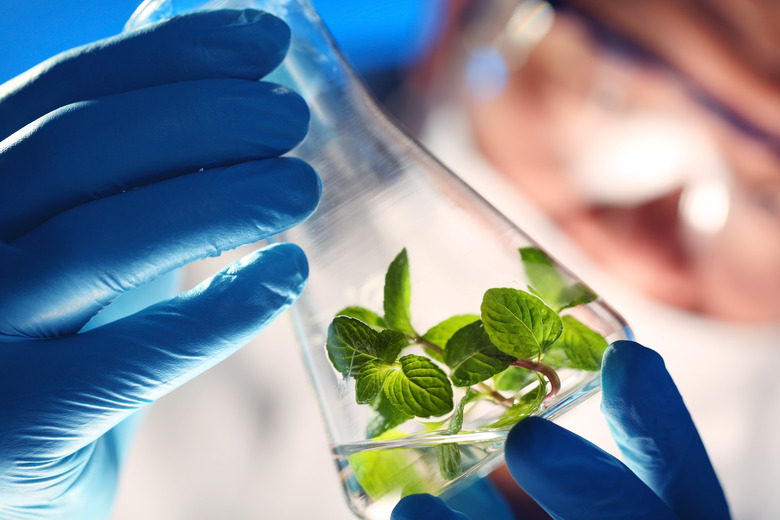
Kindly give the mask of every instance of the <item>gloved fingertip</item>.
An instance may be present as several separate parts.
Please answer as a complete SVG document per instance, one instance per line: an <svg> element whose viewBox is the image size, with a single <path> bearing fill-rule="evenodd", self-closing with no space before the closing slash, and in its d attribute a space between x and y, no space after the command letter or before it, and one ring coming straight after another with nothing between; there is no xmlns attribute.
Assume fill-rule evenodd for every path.
<svg viewBox="0 0 780 520"><path fill-rule="evenodd" d="M286 87L278 85L274 85L274 93L277 97L272 101L279 107L283 107L279 114L282 117L285 124L284 131L279 127L275 130L279 133L289 132L293 141L292 144L284 144L291 148L303 141L309 132L311 113L308 105L304 98L298 93Z"/></svg>
<svg viewBox="0 0 780 520"><path fill-rule="evenodd" d="M234 67L239 64L245 67L247 73L261 77L281 63L289 48L291 40L291 30L286 22L273 14L257 9L247 8L243 9L220 9L181 14L171 21L175 24L180 23L182 27L182 35L184 39L195 38L193 52L200 53L205 60L218 59L229 62L224 64ZM255 62L255 66L249 61L250 56Z"/></svg>
<svg viewBox="0 0 780 520"><path fill-rule="evenodd" d="M252 253L230 265L223 273L231 277L240 273L246 281L244 285L249 288L254 282L268 286L287 287L287 291L295 298L299 295L308 278L309 269L306 255L300 247L291 243L278 243L266 247Z"/></svg>
<svg viewBox="0 0 780 520"><path fill-rule="evenodd" d="M533 449L536 444L545 442L546 432L552 423L539 417L533 416L524 419L516 424L509 432L506 443L506 451L513 453L518 450Z"/></svg>
<svg viewBox="0 0 780 520"><path fill-rule="evenodd" d="M199 349L199 357L211 359L229 353L248 342L290 306L300 295L308 278L309 270L306 256L297 244L279 243L256 251L232 263L221 271L192 289L181 294L169 301L160 303L130 317L125 326L143 327L157 335L154 340L158 344L169 342L179 349L181 344L190 344L191 351ZM110 333L111 327L103 327Z"/></svg>
<svg viewBox="0 0 780 520"><path fill-rule="evenodd" d="M238 13L234 26L249 28L248 35L254 45L259 47L255 50L263 53L264 59L268 65L268 70L263 72L269 72L283 61L289 49L291 41L291 29L285 21L278 17L267 12L254 9L242 9Z"/></svg>
<svg viewBox="0 0 780 520"><path fill-rule="evenodd" d="M427 520L431 519L444 520L470 520L465 515L449 508L442 499L428 494L413 494L402 498L392 511L391 520Z"/></svg>
<svg viewBox="0 0 780 520"><path fill-rule="evenodd" d="M624 340L611 344L605 352L602 365L602 410L608 418L624 413L628 403L655 403L667 409L678 401L683 409L681 397L667 370L662 357L656 352L635 342Z"/></svg>
<svg viewBox="0 0 780 520"><path fill-rule="evenodd" d="M299 212L307 216L314 212L322 196L322 181L318 173L306 162L300 159L293 157L281 157L275 160L283 163L288 167L289 175L294 177L297 187L294 192L300 196L294 201Z"/></svg>
<svg viewBox="0 0 780 520"><path fill-rule="evenodd" d="M231 25L235 26L254 25L260 26L263 32L266 37L272 36L276 41L284 43L285 47L289 45L291 37L291 30L288 24L282 18L263 10L251 8L245 8L231 11L235 13L235 20Z"/></svg>
<svg viewBox="0 0 780 520"><path fill-rule="evenodd" d="M664 362L661 356L657 352L634 341L628 340L620 340L612 343L605 351L603 361L602 373L606 371L615 376L625 372L625 367L645 367L652 366L653 369L664 368Z"/></svg>
<svg viewBox="0 0 780 520"><path fill-rule="evenodd" d="M518 423L511 429L506 441L505 450L505 457L508 469L517 483L524 488L531 482L542 490L546 489L545 480L552 476L549 471L543 470L556 461L556 453L565 453L568 448L565 436L559 436L560 427L547 420L537 417L527 417Z"/></svg>

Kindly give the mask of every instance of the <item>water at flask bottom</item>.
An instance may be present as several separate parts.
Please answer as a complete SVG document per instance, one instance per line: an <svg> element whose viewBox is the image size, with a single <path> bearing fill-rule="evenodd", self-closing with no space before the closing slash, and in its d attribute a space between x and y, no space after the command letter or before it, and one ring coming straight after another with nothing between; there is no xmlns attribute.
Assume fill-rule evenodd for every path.
<svg viewBox="0 0 780 520"><path fill-rule="evenodd" d="M392 509L403 496L415 493L441 494L477 470L482 474L500 464L507 431L486 431L450 436L438 434L407 437L397 439L385 438L337 446L332 451L351 508L361 517L369 520L389 518Z"/></svg>

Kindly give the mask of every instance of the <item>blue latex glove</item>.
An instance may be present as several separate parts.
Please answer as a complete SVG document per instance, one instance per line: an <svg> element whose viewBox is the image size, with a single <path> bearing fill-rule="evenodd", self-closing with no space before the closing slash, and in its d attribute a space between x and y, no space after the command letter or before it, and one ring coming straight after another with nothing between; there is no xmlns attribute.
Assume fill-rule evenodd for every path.
<svg viewBox="0 0 780 520"><path fill-rule="evenodd" d="M724 520L730 518L726 500L697 431L678 391L658 354L633 342L619 341L610 346L604 355L602 376L603 388L602 408L614 437L624 456L625 464L578 436L551 422L538 418L529 418L517 424L510 433L506 445L506 464L516 482L554 518L564 520L600 519L643 519L652 520L693 519ZM404 498L394 510L392 520L413 520L427 518L462 520L463 516L446 507L443 501L427 495Z"/></svg>
<svg viewBox="0 0 780 520"><path fill-rule="evenodd" d="M315 208L322 188L315 172L300 160L277 157L296 145L308 132L308 107L299 96L278 86L257 81L280 63L289 45L289 28L279 19L248 9L186 15L61 55L0 87L0 175L0 519L45 518L88 520L108 517L131 421L136 411L228 356L262 329L298 296L309 274L306 260L299 247L283 243L248 256L193 290L87 332L78 333L95 314L121 294L189 262L267 237L302 222Z"/></svg>

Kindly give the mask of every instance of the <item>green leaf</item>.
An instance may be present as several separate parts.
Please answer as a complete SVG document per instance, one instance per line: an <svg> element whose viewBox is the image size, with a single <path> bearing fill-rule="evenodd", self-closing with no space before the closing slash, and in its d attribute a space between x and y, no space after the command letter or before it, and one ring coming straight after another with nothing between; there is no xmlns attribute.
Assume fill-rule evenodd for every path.
<svg viewBox="0 0 780 520"><path fill-rule="evenodd" d="M506 369L516 358L508 355L497 348L491 341L481 321L476 321L458 330L447 343L444 353L444 362L452 369L451 376L453 383L457 386L469 386L481 382Z"/></svg>
<svg viewBox="0 0 780 520"><path fill-rule="evenodd" d="M376 361L387 364L393 364L403 348L408 345L408 340L403 333L388 329L377 331L367 324L358 319L346 316L336 316L329 327L326 348L330 359L335 368L346 377L357 374L367 362Z"/></svg>
<svg viewBox="0 0 780 520"><path fill-rule="evenodd" d="M526 292L510 288L497 288L486 291L481 307L482 319L485 328L491 340L501 351L520 359L541 356L560 335L563 327L561 319L555 311L546 305L538 298Z"/></svg>
<svg viewBox="0 0 780 520"><path fill-rule="evenodd" d="M530 283L530 287L543 299L549 304L554 307L559 303L559 296L566 290L566 282L550 257L540 249L532 247L519 248L521 259Z"/></svg>
<svg viewBox="0 0 780 520"><path fill-rule="evenodd" d="M413 418L414 417L401 411L390 403L385 396L381 391L371 403L373 411L366 428L366 438L375 438Z"/></svg>
<svg viewBox="0 0 780 520"><path fill-rule="evenodd" d="M459 447L457 443L450 443L435 446L441 475L446 480L453 480L461 475L463 470L461 456Z"/></svg>
<svg viewBox="0 0 780 520"><path fill-rule="evenodd" d="M519 249L523 264L530 283L530 287L540 298L557 311L578 305L588 303L596 299L596 294L583 284L573 281L570 276L564 273L547 254L538 248L529 247Z"/></svg>
<svg viewBox="0 0 780 520"><path fill-rule="evenodd" d="M518 399L516 403L510 408L495 422L488 427L492 428L503 428L514 425L522 419L532 414L541 404L545 396L545 386L540 380L540 385Z"/></svg>
<svg viewBox="0 0 780 520"><path fill-rule="evenodd" d="M365 363L379 359L375 350L374 346L380 334L365 323L357 319L345 316L338 316L330 323L326 345L328 355L336 370L346 377L358 373Z"/></svg>
<svg viewBox="0 0 780 520"><path fill-rule="evenodd" d="M385 329L380 332L374 343L374 350L377 356L387 363L390 364L394 363L400 353L409 343L406 335L399 331L389 329Z"/></svg>
<svg viewBox="0 0 780 520"><path fill-rule="evenodd" d="M518 392L533 382L538 380L536 375L533 371L520 367L509 367L495 378L496 390L515 393ZM552 351L555 346L552 346L548 352Z"/></svg>
<svg viewBox="0 0 780 520"><path fill-rule="evenodd" d="M585 285L580 283L576 283L566 288L567 289L561 296L557 310L560 311L564 309L586 304L596 300L599 296Z"/></svg>
<svg viewBox="0 0 780 520"><path fill-rule="evenodd" d="M385 279L384 292L384 310L386 322L389 328L395 329L407 334L414 334L411 324L410 306L411 292L409 266L406 249L403 249L392 262L388 268Z"/></svg>
<svg viewBox="0 0 780 520"><path fill-rule="evenodd" d="M441 322L430 329L423 335L423 339L441 348L442 350L446 348L447 343L454 333L469 324L479 320L479 316L471 314L453 316Z"/></svg>
<svg viewBox="0 0 780 520"><path fill-rule="evenodd" d="M456 434L462 429L464 414L466 404L472 400L475 394L473 394L471 388L468 387L464 395L461 399L452 416L450 419L450 423L446 431L447 434Z"/></svg>
<svg viewBox="0 0 780 520"><path fill-rule="evenodd" d="M377 361L369 361L363 365L356 377L356 400L358 404L364 404L373 400L378 394L382 388L385 378L392 369L387 365Z"/></svg>
<svg viewBox="0 0 780 520"><path fill-rule="evenodd" d="M562 347L561 338L559 338L548 350L543 357L543 361L547 364L555 368L560 367L569 367L569 362L568 358Z"/></svg>
<svg viewBox="0 0 780 520"><path fill-rule="evenodd" d="M427 358L415 355L406 355L400 359L402 369L392 371L386 378L384 384L384 392L390 402L397 408L407 414L419 417L427 417L444 415L453 409L453 392L451 384L447 376L434 362Z"/></svg>
<svg viewBox="0 0 780 520"><path fill-rule="evenodd" d="M601 367L601 363L604 352L608 345L605 338L582 323L572 316L568 315L562 318L564 327L563 333L554 346L563 350L568 360L567 365L573 368L591 371L598 371Z"/></svg>
<svg viewBox="0 0 780 520"><path fill-rule="evenodd" d="M385 320L376 313L366 308L358 306L349 306L337 313L336 316L346 316L358 319L376 329L387 328Z"/></svg>

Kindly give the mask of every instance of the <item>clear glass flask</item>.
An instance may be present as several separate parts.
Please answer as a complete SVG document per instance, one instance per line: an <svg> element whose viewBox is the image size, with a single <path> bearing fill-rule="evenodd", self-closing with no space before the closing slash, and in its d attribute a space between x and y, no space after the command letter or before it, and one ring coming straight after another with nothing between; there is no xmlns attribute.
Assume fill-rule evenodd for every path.
<svg viewBox="0 0 780 520"><path fill-rule="evenodd" d="M573 297L561 315L569 316L598 334L603 344L632 336L623 319L560 265L543 253L533 241L394 124L379 107L346 64L308 0L146 0L127 25L131 28L193 10L248 7L269 11L284 19L292 29L292 44L284 64L267 79L297 90L307 101L311 111L311 129L305 141L291 153L309 162L323 178L323 198L313 217L281 238L301 245L310 260L310 282L293 308L294 320L332 443L333 455L351 508L358 516L369 519L389 518L393 506L407 492L440 494L476 475L484 476L501 463L503 444L512 422L501 419L514 404L532 403L525 413L554 418L599 390L599 368L584 370L563 364L554 367L561 384L535 372L507 393L495 375L482 382L452 388L452 409L432 417L402 418L378 428L377 424L388 417L377 412L377 398L367 404L358 404L354 374L336 369L326 346L332 321L343 309L358 306L383 315L386 271L402 250L408 257L411 327L422 335L451 316L479 315L486 289L516 288L543 296L554 286ZM430 356L443 373L451 370L429 345L410 345L404 354ZM462 401L464 394L471 389L487 398ZM455 416L463 422L454 428ZM371 323L375 332L383 327Z"/></svg>

